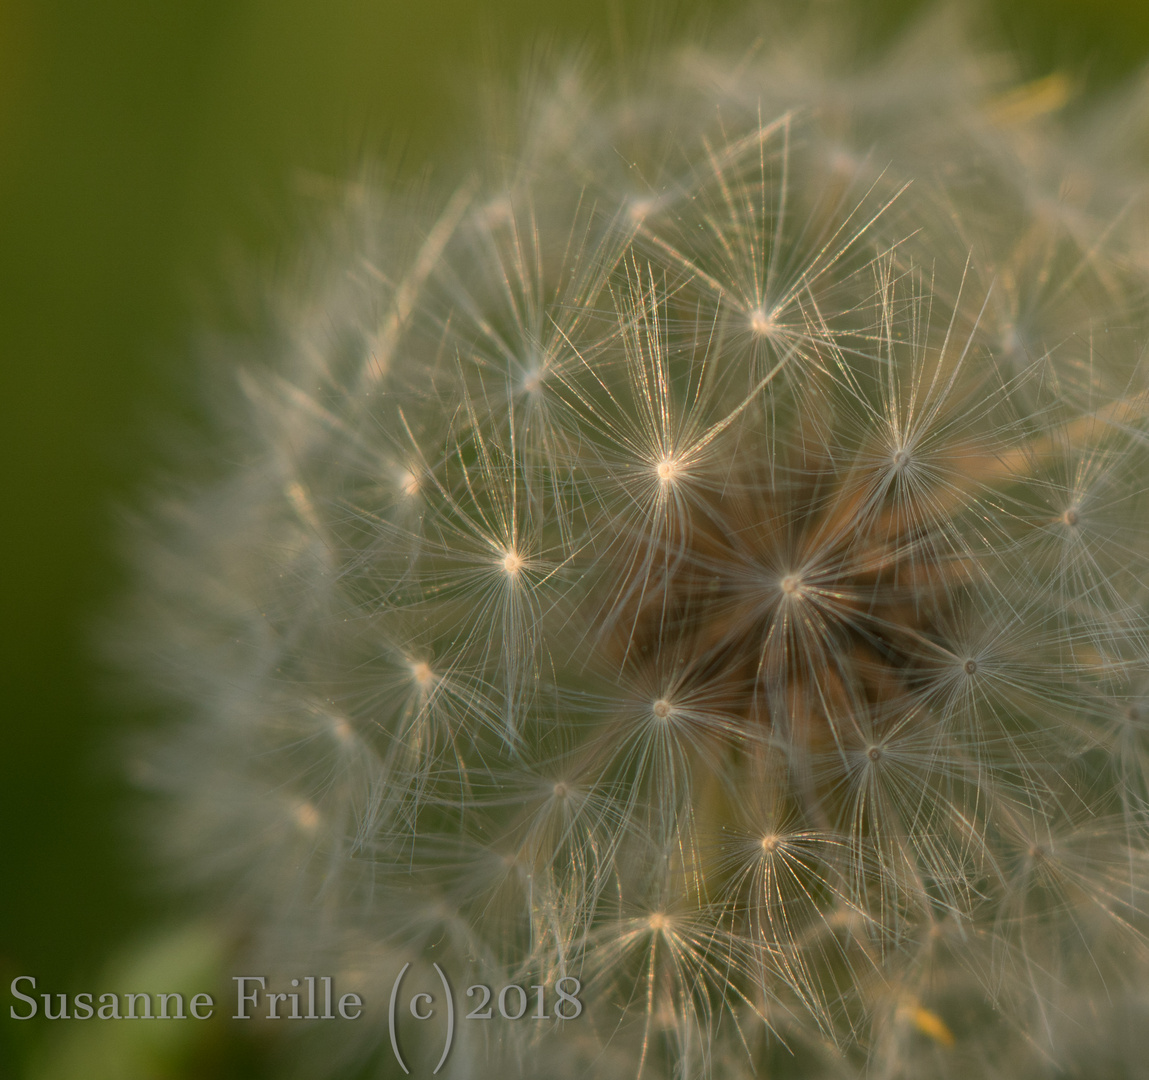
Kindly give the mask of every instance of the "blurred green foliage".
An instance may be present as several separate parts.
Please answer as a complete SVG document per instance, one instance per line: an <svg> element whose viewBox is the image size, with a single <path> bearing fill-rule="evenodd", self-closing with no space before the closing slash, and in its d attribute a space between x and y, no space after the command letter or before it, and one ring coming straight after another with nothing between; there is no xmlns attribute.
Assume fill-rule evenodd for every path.
<svg viewBox="0 0 1149 1080"><path fill-rule="evenodd" d="M126 797L113 749L123 722L104 693L90 639L122 576L115 551L116 505L130 505L152 470L156 417L192 417L189 333L225 287L228 258L259 264L288 249L300 175L340 177L362 161L381 157L400 175L415 175L425 161L449 160L473 80L484 64L514 70L539 32L606 51L644 39L650 5L620 0L327 0L0 0L0 457L4 478L0 531L0 701L5 742L0 761L0 986L25 973L58 991L87 989L137 929L176 916L148 886L124 827ZM1149 7L1140 0L1018 0L996 11L1004 41L1018 50L1028 76L1065 68L1100 89L1133 71L1149 51ZM28 1046L45 1035L44 1024L19 1025L0 1018L0 1075L19 1075ZM920 6L910 0L866 3L868 31L877 41ZM679 21L705 14L713 23L744 6L732 0L677 5ZM256 1067L224 1048L237 1076Z"/></svg>

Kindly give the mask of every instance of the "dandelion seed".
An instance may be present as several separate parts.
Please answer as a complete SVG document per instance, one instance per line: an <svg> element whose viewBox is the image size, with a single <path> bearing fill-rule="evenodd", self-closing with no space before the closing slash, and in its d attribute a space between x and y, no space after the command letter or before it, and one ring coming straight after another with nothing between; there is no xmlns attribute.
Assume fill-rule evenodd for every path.
<svg viewBox="0 0 1149 1080"><path fill-rule="evenodd" d="M413 473L409 471L403 471L398 478L398 485L403 494L409 498L412 498L419 493L420 487L420 483L418 477Z"/></svg>
<svg viewBox="0 0 1149 1080"><path fill-rule="evenodd" d="M800 597L803 593L803 580L801 575L797 574L787 574L779 581L779 586L783 594L788 597L795 598Z"/></svg>
<svg viewBox="0 0 1149 1080"><path fill-rule="evenodd" d="M630 201L626 209L626 213L633 224L639 225L657 209L657 200L650 198L637 198Z"/></svg>
<svg viewBox="0 0 1149 1080"><path fill-rule="evenodd" d="M760 337L767 337L777 328L773 312L768 314L761 308L755 308L750 312L749 321L750 328L754 334Z"/></svg>
<svg viewBox="0 0 1149 1080"><path fill-rule="evenodd" d="M308 833L314 833L319 827L321 820L318 810L309 802L302 802L296 806L294 813L295 821L302 830Z"/></svg>

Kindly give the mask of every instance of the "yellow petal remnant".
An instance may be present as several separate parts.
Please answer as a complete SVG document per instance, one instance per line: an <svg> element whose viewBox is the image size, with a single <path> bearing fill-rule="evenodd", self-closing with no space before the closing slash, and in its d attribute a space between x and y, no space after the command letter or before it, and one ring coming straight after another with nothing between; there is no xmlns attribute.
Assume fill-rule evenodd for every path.
<svg viewBox="0 0 1149 1080"><path fill-rule="evenodd" d="M926 1008L918 1002L911 1000L899 1010L900 1015L909 1020L917 1031L945 1047L953 1047L955 1043L955 1038L952 1032L941 1017L936 1013Z"/></svg>
<svg viewBox="0 0 1149 1080"><path fill-rule="evenodd" d="M1002 127L1019 126L1040 117L1058 112L1069 102L1075 89L1072 81L1065 72L1055 72L1007 91L991 101L988 108L989 115L993 122Z"/></svg>

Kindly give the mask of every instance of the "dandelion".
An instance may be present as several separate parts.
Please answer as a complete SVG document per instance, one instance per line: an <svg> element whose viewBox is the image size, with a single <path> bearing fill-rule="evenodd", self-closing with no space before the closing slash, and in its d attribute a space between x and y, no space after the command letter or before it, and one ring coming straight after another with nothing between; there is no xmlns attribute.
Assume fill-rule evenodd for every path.
<svg viewBox="0 0 1149 1080"><path fill-rule="evenodd" d="M936 70L900 53L843 75L819 57L816 26L797 77L790 46L670 49L613 92L571 67L533 93L517 149L482 161L429 219L390 201L335 223L301 297L272 289L277 336L238 376L243 417L217 478L159 501L141 532L133 659L180 718L147 751L157 842L194 884L228 897L247 927L244 949L269 971L325 970L383 1007L401 965L437 963L457 980L508 989L501 1008L577 983L580 1014L467 1028L439 1075L884 1077L1061 1074L1105 1031L1142 1015L1149 972L1149 409L1145 259L1135 246L1144 211L1119 173L1091 166L1058 116L1068 81L1017 86L940 40ZM388 1067L385 1014L327 1060L318 1029L307 1069ZM1089 181L1050 187L1054 161Z"/></svg>

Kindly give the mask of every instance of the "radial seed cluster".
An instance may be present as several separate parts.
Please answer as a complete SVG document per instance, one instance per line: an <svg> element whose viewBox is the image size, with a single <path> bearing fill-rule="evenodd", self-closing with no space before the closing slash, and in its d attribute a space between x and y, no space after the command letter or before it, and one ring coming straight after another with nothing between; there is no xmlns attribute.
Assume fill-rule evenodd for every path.
<svg viewBox="0 0 1149 1080"><path fill-rule="evenodd" d="M575 978L583 1011L576 1019L465 1021L440 1075L865 1077L1130 1076L1149 983L1149 596L1146 153L1145 95L1086 115L1063 77L1022 85L942 41L919 37L877 62L847 64L831 48L766 37L752 48L671 50L614 90L569 64L531 88L506 144L479 155L431 216L366 184L352 185L294 281L268 293L261 336L237 365L241 402L217 475L161 501L146 530L133 652L183 719L149 754L142 775L163 798L155 835L188 879L232 900L251 952L271 972L327 974L368 1002L369 1021L340 1033L341 1053L389 1058L385 1005L402 964L439 965L456 984L535 987ZM425 1065L438 1059L442 1028L428 1028ZM409 1019L402 1033L416 1061L421 1029Z"/></svg>

